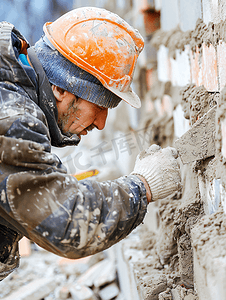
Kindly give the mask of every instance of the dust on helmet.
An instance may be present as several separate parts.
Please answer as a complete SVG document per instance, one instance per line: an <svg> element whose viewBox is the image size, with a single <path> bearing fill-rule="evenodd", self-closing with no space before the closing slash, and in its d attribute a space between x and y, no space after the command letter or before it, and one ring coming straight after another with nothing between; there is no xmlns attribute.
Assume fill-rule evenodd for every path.
<svg viewBox="0 0 226 300"><path fill-rule="evenodd" d="M46 36L53 46L65 57L74 64L95 76L103 85L106 88L134 107L140 107L140 99L132 90L130 85L132 81L134 71L138 57L144 46L144 41L138 31L117 15L104 9L93 7L83 7L71 11L65 14L55 21L46 23L43 28Z"/></svg>

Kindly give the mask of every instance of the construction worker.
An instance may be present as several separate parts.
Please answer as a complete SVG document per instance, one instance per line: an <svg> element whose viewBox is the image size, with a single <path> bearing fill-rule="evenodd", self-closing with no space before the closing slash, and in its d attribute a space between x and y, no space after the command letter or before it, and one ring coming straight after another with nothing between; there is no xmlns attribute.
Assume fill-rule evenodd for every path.
<svg viewBox="0 0 226 300"><path fill-rule="evenodd" d="M0 22L0 171L0 279L6 278L19 264L18 241L25 236L45 249L61 256L74 259L94 254L107 248L124 238L143 221L148 203L165 197L180 189L180 173L176 150L172 148L162 149L155 144L138 156L132 173L116 180L99 183L95 181L87 180L78 181L72 176L67 174L65 168L58 157L51 153L51 145L59 147L78 144L82 136L94 128L101 130L104 128L109 108L115 108L122 99L134 107L140 107L140 100L130 87L134 70L138 56L144 45L143 40L139 33L117 15L103 9L86 7L72 10L55 21L44 25L44 36L32 47L12 24L5 22Z"/></svg>

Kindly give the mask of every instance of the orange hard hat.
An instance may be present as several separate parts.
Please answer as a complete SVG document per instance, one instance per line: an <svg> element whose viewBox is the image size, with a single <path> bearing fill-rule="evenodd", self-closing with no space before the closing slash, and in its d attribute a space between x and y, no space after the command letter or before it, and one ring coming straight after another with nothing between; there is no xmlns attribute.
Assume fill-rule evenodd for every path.
<svg viewBox="0 0 226 300"><path fill-rule="evenodd" d="M83 7L71 11L65 14L55 21L44 24L44 31L46 36L53 46L65 57L74 64L95 76L103 85L106 88L134 107L140 107L140 99L132 90L130 86L138 57L144 46L144 42L139 32L132 27L125 21L117 15L102 8L90 7Z"/></svg>

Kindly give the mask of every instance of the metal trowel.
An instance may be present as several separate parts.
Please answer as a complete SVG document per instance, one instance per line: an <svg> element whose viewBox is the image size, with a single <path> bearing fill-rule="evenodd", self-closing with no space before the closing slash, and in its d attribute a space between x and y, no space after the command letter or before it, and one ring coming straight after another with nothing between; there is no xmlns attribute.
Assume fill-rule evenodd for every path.
<svg viewBox="0 0 226 300"><path fill-rule="evenodd" d="M217 106L214 106L205 114L199 119L196 122L188 131L177 140L175 142L175 147L177 150L181 159L182 163L185 164L198 160L202 160L215 155L215 137L216 129L215 122L216 110Z"/></svg>

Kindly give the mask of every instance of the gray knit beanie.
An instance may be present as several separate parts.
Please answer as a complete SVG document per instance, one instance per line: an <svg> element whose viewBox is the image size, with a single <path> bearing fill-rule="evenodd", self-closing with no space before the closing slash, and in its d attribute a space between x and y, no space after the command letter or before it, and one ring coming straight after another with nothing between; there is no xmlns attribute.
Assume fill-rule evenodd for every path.
<svg viewBox="0 0 226 300"><path fill-rule="evenodd" d="M120 98L109 90L105 88L99 80L91 74L80 68L71 62L62 55L50 44L48 42L45 37L43 37L33 46L37 56L41 63L50 83L55 85L69 92L70 92L78 97L106 108L113 108L117 106L121 100Z"/></svg>

